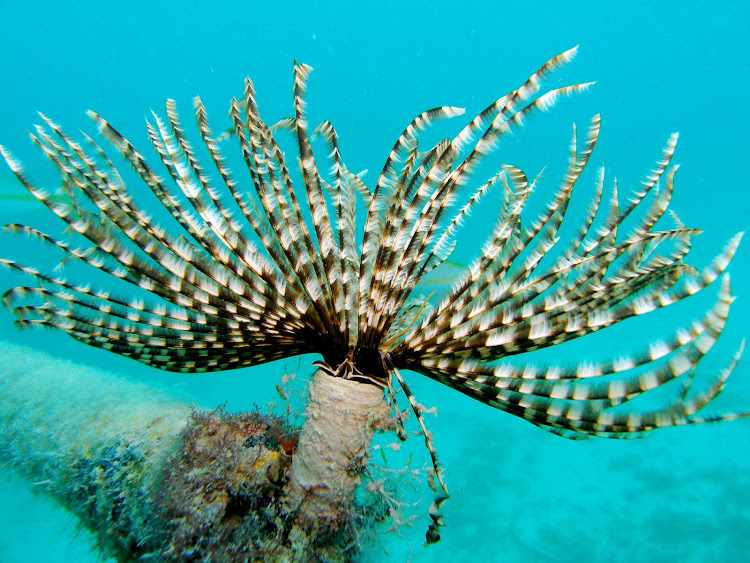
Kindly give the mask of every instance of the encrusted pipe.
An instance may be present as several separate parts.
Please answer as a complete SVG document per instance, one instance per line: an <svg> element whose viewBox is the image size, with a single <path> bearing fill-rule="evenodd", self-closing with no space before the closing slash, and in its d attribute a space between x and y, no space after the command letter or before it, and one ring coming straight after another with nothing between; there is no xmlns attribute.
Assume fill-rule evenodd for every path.
<svg viewBox="0 0 750 563"><path fill-rule="evenodd" d="M31 349L0 341L0 458L36 486L34 490L52 495L65 507L80 518L84 526L92 530L103 553L123 559L136 554L137 546L151 531L149 496L158 487L164 461L179 449L181 434L187 426L192 407L157 390L87 366L57 359Z"/></svg>
<svg viewBox="0 0 750 563"><path fill-rule="evenodd" d="M126 562L143 558L159 561L207 560L218 561L349 561L357 558L367 533L384 515L377 499L352 496L367 458L373 431L387 424L388 414L380 388L346 381L318 373L311 384L307 418L295 451L296 432L280 418L258 412L231 414L219 410L202 412L158 390L91 367L57 359L37 351L0 341L0 459L35 485L35 490L51 495L94 533L101 554Z"/></svg>

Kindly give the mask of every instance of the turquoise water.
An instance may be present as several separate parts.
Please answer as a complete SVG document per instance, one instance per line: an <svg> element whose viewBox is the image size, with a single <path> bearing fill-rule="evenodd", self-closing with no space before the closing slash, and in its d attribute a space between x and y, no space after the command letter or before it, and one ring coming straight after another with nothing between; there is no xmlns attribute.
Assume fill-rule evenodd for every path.
<svg viewBox="0 0 750 563"><path fill-rule="evenodd" d="M95 131L83 113L89 107L108 119L138 146L147 147L143 116L171 97L187 112L193 96L200 94L213 116L224 117L231 95L241 95L244 76L253 77L264 115L269 123L291 114L292 60L313 65L308 99L312 123L328 118L338 129L344 158L351 170L369 169L371 182L399 133L412 117L428 107L447 104L465 107L470 116L521 82L549 57L580 43L579 57L549 81L550 86L597 80L591 91L529 121L528 133L502 147L495 162L510 162L533 173L549 162L552 174L565 161L571 122L583 126L594 113L602 113L602 131L592 162L617 175L623 195L645 175L672 130L681 133L675 160L681 164L672 205L686 224L706 231L694 244L691 263L701 268L735 232L749 228L750 176L747 169L750 86L750 6L745 2L688 2L562 3L492 7L490 2L392 2L356 7L347 3L253 3L131 2L126 4L26 2L0 7L0 143L12 150L40 182L55 178L25 135L39 109L69 130ZM431 561L750 561L750 421L665 431L638 442L567 442L412 374L410 380L421 404L438 407L438 417L429 419L454 498L446 505L444 540L427 550L421 546L426 520L402 531L411 541L389 534L368 555L372 559ZM28 344L69 358L117 369L212 407L226 401L235 410L271 401L280 369L295 362L212 376L174 376L96 351L49 332L16 332L6 311L0 312L0 338ZM0 476L0 561L94 561L89 537L46 501L31 496L25 484ZM674 323L699 316L712 301L716 289L651 319L638 319L559 351L560 357L596 357L639 348L652 337L666 336ZM750 253L746 240L730 268L735 304L720 343L701 368L710 373L726 365L747 331L750 314ZM750 409L750 372L744 359L730 380L718 409ZM0 220L50 224L41 206L0 198ZM0 196L23 195L6 166L0 164ZM472 257L472 244L461 245L454 260L465 263ZM2 254L16 240L2 236ZM581 184L593 184L592 169ZM12 283L2 272L2 290Z"/></svg>

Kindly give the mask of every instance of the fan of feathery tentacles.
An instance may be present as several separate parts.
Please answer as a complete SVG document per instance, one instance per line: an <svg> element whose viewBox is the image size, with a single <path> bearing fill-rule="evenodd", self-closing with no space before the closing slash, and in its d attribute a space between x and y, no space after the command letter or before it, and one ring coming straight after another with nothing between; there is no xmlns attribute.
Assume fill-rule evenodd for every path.
<svg viewBox="0 0 750 563"><path fill-rule="evenodd" d="M64 185L55 198L31 182L17 161L1 146L2 154L20 181L77 235L61 241L24 225L7 225L6 230L36 238L83 262L150 292L152 301L94 288L5 259L0 263L33 276L38 286L13 288L3 296L21 326L44 325L61 329L76 339L170 371L195 372L234 369L310 352L321 354L320 368L334 376L370 382L391 390L391 376L400 381L424 431L417 403L404 384L399 369L416 371L474 398L567 437L629 437L655 428L747 416L740 414L706 417L698 412L720 393L738 357L705 390L690 392L695 368L722 332L732 298L725 274L715 307L701 319L633 355L598 363L515 367L501 359L559 344L676 302L710 285L726 268L741 238L737 235L708 267L697 273L683 263L695 230L684 228L674 216L674 228L662 230L677 168L671 162L677 138L673 134L652 171L624 207L619 202L616 183L605 198L603 169L597 176L593 200L579 229L566 238L558 235L575 185L588 162L597 139L600 118L594 117L581 144L574 134L565 176L544 212L529 223L523 206L540 181L509 165L468 193L466 187L481 160L534 113L549 110L561 98L587 89L588 83L558 88L537 96L544 77L574 57L574 48L550 60L518 88L488 106L453 138L425 148L419 141L430 122L463 114L458 107L438 107L418 115L399 136L371 192L342 162L337 134L328 121L309 133L304 97L310 66L294 64L294 116L269 127L260 117L251 80L246 81L243 99L231 101L232 136L213 132L200 98L194 100L199 133L217 173L210 173L187 139L173 101L167 101L165 120L155 115L147 133L169 177L161 177L131 143L96 113L89 113L101 133L158 198L181 228L161 226L135 201L113 163L89 136L80 145L47 118L30 137L59 170ZM434 307L411 297L418 283L451 254L458 229L482 196L492 189L500 189L502 204L490 236L466 272ZM679 377L684 385L674 402L650 413L614 408ZM296 193L289 166L276 138L288 133L295 138L305 196ZM222 152L235 136L250 177L234 175ZM356 209L367 207L362 245L357 245ZM327 155L313 155L313 136L321 136ZM439 482L445 489L429 436L424 430ZM440 511L433 510L433 541ZM333 167L321 174L321 159Z"/></svg>

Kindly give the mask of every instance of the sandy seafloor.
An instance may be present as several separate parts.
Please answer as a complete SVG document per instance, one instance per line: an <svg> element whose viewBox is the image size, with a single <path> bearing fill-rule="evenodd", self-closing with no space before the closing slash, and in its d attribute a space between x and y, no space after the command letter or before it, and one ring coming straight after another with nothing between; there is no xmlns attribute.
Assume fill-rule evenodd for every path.
<svg viewBox="0 0 750 563"><path fill-rule="evenodd" d="M504 143L492 162L516 164L531 174L550 163L546 194L552 193L566 155L571 122L583 127L593 113L602 113L602 133L576 202L583 209L598 165L607 165L609 183L616 173L623 198L655 161L670 131L681 131L675 162L681 163L672 207L687 225L704 229L688 261L703 267L731 236L749 226L750 176L747 171L750 86L750 7L743 1L719 2L537 2L532 7L481 2L380 2L353 7L350 3L140 2L105 4L86 1L75 3L4 3L0 17L0 143L10 148L39 182L57 188L55 177L25 136L40 109L71 131L96 132L83 113L91 107L120 128L138 147L148 146L142 117L172 96L188 115L191 97L200 93L213 116L222 119L231 96L241 94L244 75L253 76L264 115L270 123L291 113L291 66L294 59L313 65L308 97L311 121L330 119L338 129L344 158L352 170L368 169L371 183L402 127L421 110L442 104L465 106L469 117L521 82L550 56L579 43L580 57L548 82L550 86L597 80L591 91L531 120L527 133ZM750 561L750 421L667 430L643 440L569 442L413 374L408 376L421 404L438 407L438 417L428 419L447 474L452 499L445 506L444 540L428 549L421 547L429 495L423 486L422 518L398 535L383 533L365 557L373 561ZM52 332L17 332L7 311L0 312L0 337L71 359L117 370L203 405L242 409L271 401L280 372L298 366L295 360L224 374L185 376L167 374L88 348ZM94 561L91 538L67 515L0 466L0 562ZM646 319L637 319L543 355L543 360L596 359L638 349L706 311L716 295L715 286L700 296ZM730 268L735 303L722 339L700 368L707 378L725 366L747 331L750 314L750 253L746 240ZM40 206L15 199L24 193L5 166L0 164L0 220L60 230ZM750 372L746 358L738 366L715 410L750 410ZM453 260L466 265L476 251L484 216L480 210L467 228ZM17 239L2 234L0 255L20 257ZM409 446L423 465L426 452L416 439ZM0 291L22 281L2 272ZM311 358L305 358L300 373L309 375ZM24 261L34 264L34 254L23 249Z"/></svg>

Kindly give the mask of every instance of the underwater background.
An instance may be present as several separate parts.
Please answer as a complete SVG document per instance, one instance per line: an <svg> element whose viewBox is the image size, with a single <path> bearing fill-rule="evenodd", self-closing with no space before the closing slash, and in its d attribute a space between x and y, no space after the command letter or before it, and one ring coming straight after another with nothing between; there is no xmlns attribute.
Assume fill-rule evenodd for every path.
<svg viewBox="0 0 750 563"><path fill-rule="evenodd" d="M0 143L9 148L38 183L58 186L52 170L25 134L42 111L69 131L96 132L84 113L89 107L104 117L150 157L143 116L173 97L189 123L192 97L200 94L216 122L226 114L230 97L241 94L244 76L253 77L264 118L271 124L292 112L292 64L295 59L313 66L307 97L312 124L328 118L339 132L343 158L352 171L371 170L364 180L371 186L401 129L422 110L439 105L465 106L468 115L449 124L454 133L487 104L517 86L549 58L580 43L577 60L550 78L548 87L595 80L593 89L531 119L522 135L507 140L490 160L518 166L532 175L549 163L547 194L553 193L566 158L572 122L584 128L593 114L602 113L600 140L571 204L585 209L597 166L606 164L609 183L616 174L622 201L650 169L671 132L681 132L675 159L681 166L671 207L687 226L703 229L687 260L698 268L705 266L731 236L750 227L750 109L750 3L743 1L536 2L530 5L472 1L292 2L15 2L0 0ZM426 419L446 470L451 500L445 504L443 540L430 548L422 547L431 493L425 485L416 495L423 498L414 527L383 534L364 556L370 561L750 561L750 420L660 431L642 440L573 442L559 438L417 375L406 374L419 402L438 411ZM52 331L17 331L7 310L0 311L0 338L73 360L115 370L208 408L227 402L227 409L240 410L275 401L275 386L284 370L310 375L312 358L296 359L233 372L208 375L173 375L85 346ZM98 561L91 537L70 517L0 465L0 561ZM648 317L635 319L538 356L543 360L598 359L638 349L707 311L717 296L714 285L700 295ZM727 365L742 338L750 336L750 242L745 241L729 269L735 301L723 337L698 370L711 376ZM19 222L42 228L54 222L42 204L30 202L8 168L0 162L0 223ZM713 410L750 410L750 370L746 353ZM472 260L486 226L479 211L467 224L451 261L456 269ZM418 437L407 446L424 466L426 453ZM0 292L21 280L0 271ZM1 234L0 256L5 256L16 239Z"/></svg>

